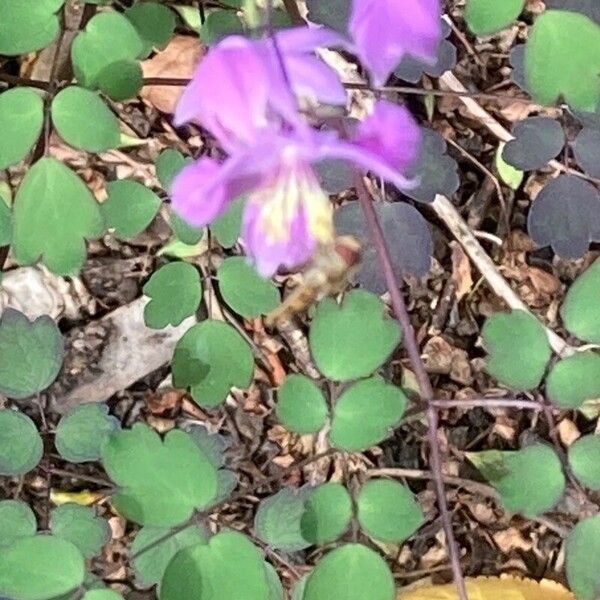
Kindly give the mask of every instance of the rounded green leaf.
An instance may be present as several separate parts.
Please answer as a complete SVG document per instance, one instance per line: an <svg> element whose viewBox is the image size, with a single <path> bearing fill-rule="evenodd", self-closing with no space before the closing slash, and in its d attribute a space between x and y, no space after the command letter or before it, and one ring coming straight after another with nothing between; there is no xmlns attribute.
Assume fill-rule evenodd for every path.
<svg viewBox="0 0 600 600"><path fill-rule="evenodd" d="M62 365L64 350L63 338L55 322L48 316L40 317L32 322L23 314L13 309L5 309L0 318L0 392L12 398L19 399L28 398L50 386L57 376Z"/></svg>
<svg viewBox="0 0 600 600"><path fill-rule="evenodd" d="M487 365L488 372L501 383L516 390L523 390L534 389L539 385L551 356L551 348L544 327L533 315L521 310L515 310L505 313L496 313L487 319L482 330L484 345L489 355Z"/></svg>
<svg viewBox="0 0 600 600"><path fill-rule="evenodd" d="M425 521L423 512L410 490L404 486L394 481L381 479L382 480L372 480L364 485L357 500L358 512L358 519L361 526L369 536L382 542L401 543L410 537L422 526Z"/></svg>
<svg viewBox="0 0 600 600"><path fill-rule="evenodd" d="M528 89L536 101L548 105L563 97L572 108L595 113L600 97L600 86L598 86L598 74L600 70L600 26L583 14L570 11L548 10L536 18L533 28L530 30L525 52L525 72Z"/></svg>
<svg viewBox="0 0 600 600"><path fill-rule="evenodd" d="M499 2L498 0L467 0L465 18L470 29L474 33L478 35L487 35L503 29L509 26L519 15L523 9L526 0L503 0Z"/></svg>
<svg viewBox="0 0 600 600"><path fill-rule="evenodd" d="M596 344L600 344L600 303L598 299L600 295L600 259L596 259L592 265L571 285L561 309L561 314L565 327L574 335L582 340Z"/></svg>
<svg viewBox="0 0 600 600"><path fill-rule="evenodd" d="M328 414L328 407L324 394L315 382L306 376L298 374L292 374L287 377L279 389L277 395L276 414L287 429L299 434L317 433L325 424Z"/></svg>
<svg viewBox="0 0 600 600"><path fill-rule="evenodd" d="M77 86L69 86L57 94L52 103L51 111L53 123L61 137L72 146L91 152L100 152L117 147L120 143L120 130L118 120L105 104L97 93Z"/></svg>
<svg viewBox="0 0 600 600"><path fill-rule="evenodd" d="M240 236L243 212L246 202L246 197L236 199L232 202L226 212L221 215L211 223L210 228L220 245L226 248L232 247L237 241Z"/></svg>
<svg viewBox="0 0 600 600"><path fill-rule="evenodd" d="M587 435L580 438L569 447L568 454L568 461L573 473L578 480L587 487L595 491L600 490L600 435Z"/></svg>
<svg viewBox="0 0 600 600"><path fill-rule="evenodd" d="M24 159L36 142L41 132L43 125L43 101L39 93L30 88L16 88L0 94L0 130L2 134L0 138L0 170L15 164Z"/></svg>
<svg viewBox="0 0 600 600"><path fill-rule="evenodd" d="M600 591L600 515L596 515L579 522L570 533L566 542L566 571L569 585L579 600L596 600Z"/></svg>
<svg viewBox="0 0 600 600"><path fill-rule="evenodd" d="M0 246L10 245L12 238L12 212L10 207L4 200L0 193Z"/></svg>
<svg viewBox="0 0 600 600"><path fill-rule="evenodd" d="M0 409L0 475L22 475L34 469L40 461L43 454L43 442L33 421L26 415L17 411L6 409Z"/></svg>
<svg viewBox="0 0 600 600"><path fill-rule="evenodd" d="M195 227L187 222L176 214L171 211L170 224L178 240L189 246L193 246L199 243L204 236L206 231L205 228L201 228Z"/></svg>
<svg viewBox="0 0 600 600"><path fill-rule="evenodd" d="M148 588L161 582L167 566L179 550L207 542L207 534L203 529L197 526L190 526L178 532L173 532L169 528L143 527L136 535L131 548L132 565L136 575L136 581L141 587ZM149 546L150 550L143 550ZM154 546L160 540L164 540Z"/></svg>
<svg viewBox="0 0 600 600"><path fill-rule="evenodd" d="M170 192L172 183L175 177L186 165L190 163L190 158L185 156L180 152L174 149L168 148L161 152L156 161L156 173L159 180L165 191Z"/></svg>
<svg viewBox="0 0 600 600"><path fill-rule="evenodd" d="M157 270L143 287L143 293L151 298L144 308L144 320L147 326L156 329L161 329L169 325L178 326L188 317L192 316L198 308L202 299L202 285L198 271L191 264L183 262L173 262L165 265Z"/></svg>
<svg viewBox="0 0 600 600"><path fill-rule="evenodd" d="M318 562L306 583L303 600L323 600L328 599L347 600L394 600L396 595L394 580L389 568L383 559L371 549L359 544L347 544L331 552Z"/></svg>
<svg viewBox="0 0 600 600"><path fill-rule="evenodd" d="M143 73L142 68L139 62L132 60L120 60L109 65L102 69L98 74L96 78L96 86L103 92L111 98L117 101L121 101L135 97L139 92L143 86Z"/></svg>
<svg viewBox="0 0 600 600"><path fill-rule="evenodd" d="M388 316L383 302L374 294L361 290L354 290L347 294L342 304L338 304L334 299L327 298L318 305L310 330L310 345L313 356L320 371L329 378L339 381L344 381L370 375L387 360L400 341L401 337L398 323Z"/></svg>
<svg viewBox="0 0 600 600"><path fill-rule="evenodd" d="M555 506L564 492L565 486L565 478L559 457L551 447L543 444L536 444L517 451L502 451L492 450L466 454L467 458L500 493L502 503L508 511L520 513L529 518L533 518Z"/></svg>
<svg viewBox="0 0 600 600"><path fill-rule="evenodd" d="M600 398L600 355L590 350L577 353L556 363L550 372L546 381L546 389L547 397L556 405L563 408L578 408L586 401Z"/></svg>
<svg viewBox="0 0 600 600"><path fill-rule="evenodd" d="M142 525L169 527L182 523L190 517L195 509L205 508L217 494L217 473L210 461L201 451L189 434L179 430L173 430L166 435L163 442L157 433L144 424L136 423L131 430L123 430L113 434L102 449L102 461L107 474L120 488L113 499L116 508L126 517Z"/></svg>
<svg viewBox="0 0 600 600"><path fill-rule="evenodd" d="M305 503L312 491L309 487L303 487L298 489L286 487L275 494L261 501L255 517L255 530L258 537L272 548L288 552L295 552L309 547L312 543L303 536L301 527L302 519L305 512Z"/></svg>
<svg viewBox="0 0 600 600"><path fill-rule="evenodd" d="M154 192L141 183L131 180L121 180L108 183L107 188L108 196L101 208L107 228L114 229L114 233L117 238L127 240L135 237L148 227L156 215L161 205L161 200Z"/></svg>
<svg viewBox="0 0 600 600"><path fill-rule="evenodd" d="M135 27L142 41L143 45L142 58L150 54L153 48L162 49L166 47L173 36L176 24L175 14L168 8L156 2L142 2L126 10L124 14Z"/></svg>
<svg viewBox="0 0 600 600"><path fill-rule="evenodd" d="M78 549L69 541L50 535L37 535L19 539L2 553L0 564L0 595L21 600L45 600L76 590L84 580L85 569L84 558Z"/></svg>
<svg viewBox="0 0 600 600"><path fill-rule="evenodd" d="M76 36L71 47L71 56L76 78L83 86L93 88L98 86L100 75L107 77L108 70L114 70L123 61L133 61L142 54L144 45L136 29L126 17L115 11L99 13L90 20L85 29Z"/></svg>
<svg viewBox="0 0 600 600"><path fill-rule="evenodd" d="M120 429L120 421L109 414L108 406L100 403L90 403L75 406L60 419L55 434L55 445L60 455L69 462L76 463L90 462L98 460L101 456L102 448L112 433Z"/></svg>
<svg viewBox="0 0 600 600"><path fill-rule="evenodd" d="M346 488L342 484L329 482L320 486L311 492L305 503L305 510L300 522L302 537L312 544L325 544L336 540L348 529L352 516L353 507L351 498Z"/></svg>
<svg viewBox="0 0 600 600"><path fill-rule="evenodd" d="M0 548L9 546L16 540L23 537L29 537L35 535L37 528L37 521L35 515L30 507L25 502L14 500L4 500L0 502Z"/></svg>
<svg viewBox="0 0 600 600"><path fill-rule="evenodd" d="M116 592L112 590L108 589L94 589L86 592L82 598L82 600L123 600L123 596Z"/></svg>
<svg viewBox="0 0 600 600"><path fill-rule="evenodd" d="M223 532L212 537L207 545L202 544L181 550L170 563L165 572L159 596L160 600L223 600L227 599L260 600L268 600L269 588L263 558L259 552L245 536L236 532Z"/></svg>
<svg viewBox="0 0 600 600"><path fill-rule="evenodd" d="M56 14L63 4L65 0L32 0L26 1L0 0L0 55L12 56L32 52L48 46L58 35L60 28L59 19Z"/></svg>
<svg viewBox="0 0 600 600"><path fill-rule="evenodd" d="M225 37L236 34L244 34L244 29L242 23L236 13L230 10L215 10L208 14L200 29L200 37L206 44L211 45L215 44Z"/></svg>
<svg viewBox="0 0 600 600"><path fill-rule="evenodd" d="M72 543L78 548L85 558L91 558L99 554L104 546L111 538L110 526L106 520L96 515L95 509L73 503L68 503L57 507L52 512L50 518L50 529L53 534Z"/></svg>
<svg viewBox="0 0 600 600"><path fill-rule="evenodd" d="M351 451L357 451L364 450L382 441L389 433L390 429L400 421L408 402L407 398L399 387L386 383L380 376L375 376L369 379L358 382L352 386L342 394L335 405L330 436L333 444L337 447Z"/></svg>
<svg viewBox="0 0 600 600"><path fill-rule="evenodd" d="M225 260L219 268L217 274L219 282L219 289L225 301L235 312L244 317L249 318L268 313L279 305L280 299L279 291L271 280L262 278L253 266L249 264L244 257L232 257Z"/></svg>
<svg viewBox="0 0 600 600"><path fill-rule="evenodd" d="M103 230L103 222L99 207L87 186L74 172L54 158L46 157L41 159L30 168L20 186L16 196L14 208L13 251L18 262L22 264L32 264L41 259L50 270L60 275L73 275L78 273L86 257L85 239L94 239L100 236Z"/></svg>
<svg viewBox="0 0 600 600"><path fill-rule="evenodd" d="M268 600L285 600L285 594L284 589L278 574L274 567L270 563L266 562L264 563L268 582L269 592Z"/></svg>
<svg viewBox="0 0 600 600"><path fill-rule="evenodd" d="M254 368L254 361L252 351L249 345L233 327L225 323L213 320L208 320L191 327L179 341L175 349L172 364L172 371L174 383L177 387L190 388L193 399L201 406L216 406L224 400L232 387L246 388L251 384Z"/></svg>

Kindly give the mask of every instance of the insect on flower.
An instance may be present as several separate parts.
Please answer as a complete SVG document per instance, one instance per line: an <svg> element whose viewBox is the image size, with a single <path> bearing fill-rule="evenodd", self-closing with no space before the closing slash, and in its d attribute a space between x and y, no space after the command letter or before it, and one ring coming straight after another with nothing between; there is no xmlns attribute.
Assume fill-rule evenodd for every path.
<svg viewBox="0 0 600 600"><path fill-rule="evenodd" d="M293 317L306 311L313 304L324 297L341 293L348 287L359 266L361 255L361 246L357 239L352 236L338 236L333 243L319 246L303 273L303 279L301 283L283 302L279 307L266 316L267 327L290 321Z"/></svg>

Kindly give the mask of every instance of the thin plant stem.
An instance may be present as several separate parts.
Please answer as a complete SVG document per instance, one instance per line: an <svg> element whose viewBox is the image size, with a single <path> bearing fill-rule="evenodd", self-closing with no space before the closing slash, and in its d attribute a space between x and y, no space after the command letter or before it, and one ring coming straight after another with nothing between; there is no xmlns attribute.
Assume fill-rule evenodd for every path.
<svg viewBox="0 0 600 600"><path fill-rule="evenodd" d="M439 415L434 402L434 392L419 350L415 335L401 290L401 283L396 276L387 244L370 195L365 185L362 174L356 172L355 185L364 216L384 274L394 313L400 324L404 335L403 342L409 356L420 390L422 398L427 404L428 437L431 471L441 518L448 546L448 551L454 579L460 600L468 600L467 592L457 543L454 534L445 491L440 448L438 437Z"/></svg>

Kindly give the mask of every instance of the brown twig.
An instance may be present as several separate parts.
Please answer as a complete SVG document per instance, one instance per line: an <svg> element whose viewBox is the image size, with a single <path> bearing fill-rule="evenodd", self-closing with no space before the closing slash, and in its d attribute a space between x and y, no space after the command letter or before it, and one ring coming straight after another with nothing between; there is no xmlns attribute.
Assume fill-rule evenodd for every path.
<svg viewBox="0 0 600 600"><path fill-rule="evenodd" d="M438 412L434 404L434 392L419 350L415 335L401 290L401 283L396 276L387 244L379 221L373 206L372 199L365 185L362 175L358 172L355 177L355 185L360 203L385 277L394 313L400 324L404 335L403 340L417 380L423 400L427 403L428 439L430 450L431 471L441 518L447 541L453 575L460 600L468 600L458 546L454 534L444 486L441 456L438 437L438 427L439 421Z"/></svg>

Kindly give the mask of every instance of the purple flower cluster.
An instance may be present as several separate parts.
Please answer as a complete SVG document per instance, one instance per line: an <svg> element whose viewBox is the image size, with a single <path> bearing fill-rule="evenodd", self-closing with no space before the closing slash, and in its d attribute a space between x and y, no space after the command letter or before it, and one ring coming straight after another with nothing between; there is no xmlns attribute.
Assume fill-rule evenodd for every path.
<svg viewBox="0 0 600 600"><path fill-rule="evenodd" d="M409 188L413 183L403 175L417 158L420 140L419 127L405 108L383 100L376 103L371 114L346 136L311 126L299 108L307 103L344 106L347 101L346 92L337 75L316 53L319 48L338 47L355 53L369 71L376 85L383 84L406 53L433 62L441 35L439 0L355 0L349 26L353 44L326 28L304 27L280 31L272 37L257 41L235 36L228 37L212 49L202 61L180 100L175 117L176 124L194 122L202 125L213 135L227 154L225 161L203 157L184 169L173 182L172 197L174 209L187 221L198 226L207 225L226 210L232 201L244 194L248 198L244 214L242 237L247 252L262 275L271 277L280 267L295 268L309 260L318 245L332 243L334 236L332 204L318 182L313 165L327 158L343 159L401 188Z"/></svg>

